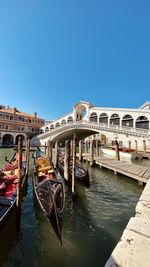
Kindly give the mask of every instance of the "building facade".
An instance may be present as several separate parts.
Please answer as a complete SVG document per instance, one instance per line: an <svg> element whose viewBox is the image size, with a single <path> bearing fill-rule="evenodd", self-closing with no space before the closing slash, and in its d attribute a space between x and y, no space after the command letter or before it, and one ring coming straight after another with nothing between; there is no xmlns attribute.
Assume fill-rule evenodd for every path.
<svg viewBox="0 0 150 267"><path fill-rule="evenodd" d="M45 122L44 119L40 118L37 117L37 113L36 112L32 115L21 111L16 108L11 108L7 106L0 105L0 145L3 146L17 145L18 141L19 136L20 138L21 136L24 141L27 137L32 137L40 132L40 128L44 125Z"/></svg>

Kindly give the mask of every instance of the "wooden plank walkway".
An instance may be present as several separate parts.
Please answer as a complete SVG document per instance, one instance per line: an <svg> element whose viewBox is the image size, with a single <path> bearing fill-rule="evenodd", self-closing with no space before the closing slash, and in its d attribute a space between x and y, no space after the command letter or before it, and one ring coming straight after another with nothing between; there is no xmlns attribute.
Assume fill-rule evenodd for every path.
<svg viewBox="0 0 150 267"><path fill-rule="evenodd" d="M123 161L118 161L115 159L102 156L94 156L94 159L95 163L101 167L103 167L113 171L117 174L118 173L119 173L134 179L138 181L146 184L148 180L150 177L150 167L143 166L135 164L131 162ZM83 159L89 161L90 161L90 155L88 154L83 154ZM78 153L77 156L78 158Z"/></svg>

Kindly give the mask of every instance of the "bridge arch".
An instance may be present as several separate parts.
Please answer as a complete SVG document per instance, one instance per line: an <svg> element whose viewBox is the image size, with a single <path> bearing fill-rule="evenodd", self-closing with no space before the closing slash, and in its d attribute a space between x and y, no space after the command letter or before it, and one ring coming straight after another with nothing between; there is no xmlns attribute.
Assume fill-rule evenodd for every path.
<svg viewBox="0 0 150 267"><path fill-rule="evenodd" d="M68 123L72 123L73 121L73 117L71 116L69 116L67 120Z"/></svg>
<svg viewBox="0 0 150 267"><path fill-rule="evenodd" d="M133 127L133 117L131 115L127 114L123 116L122 121L122 126Z"/></svg>
<svg viewBox="0 0 150 267"><path fill-rule="evenodd" d="M117 113L113 113L110 118L110 124L115 125L120 125L120 118L118 114Z"/></svg>
<svg viewBox="0 0 150 267"><path fill-rule="evenodd" d="M82 104L78 104L75 108L75 119L76 121L80 121L80 120L84 119L85 115L86 117L87 110L86 105Z"/></svg>
<svg viewBox="0 0 150 267"><path fill-rule="evenodd" d="M14 139L13 135L9 134L5 134L3 137L2 141L2 145L13 145L14 143Z"/></svg>
<svg viewBox="0 0 150 267"><path fill-rule="evenodd" d="M103 123L108 124L108 115L106 113L102 113L101 115L100 113L99 119L99 123Z"/></svg>
<svg viewBox="0 0 150 267"><path fill-rule="evenodd" d="M98 116L96 112L92 112L90 115L90 119L89 120L93 122L97 122L98 120Z"/></svg>
<svg viewBox="0 0 150 267"><path fill-rule="evenodd" d="M66 124L66 120L64 118L61 122L61 125L65 125Z"/></svg>
<svg viewBox="0 0 150 267"><path fill-rule="evenodd" d="M49 127L47 125L45 128L45 132L49 131Z"/></svg>
<svg viewBox="0 0 150 267"><path fill-rule="evenodd" d="M52 124L50 127L50 129L54 129L54 125Z"/></svg>
<svg viewBox="0 0 150 267"><path fill-rule="evenodd" d="M60 123L58 121L55 125L55 127L60 127Z"/></svg>
<svg viewBox="0 0 150 267"><path fill-rule="evenodd" d="M147 117L145 116L140 116L138 117L137 118L135 123L135 127L138 128L149 129L149 121Z"/></svg>

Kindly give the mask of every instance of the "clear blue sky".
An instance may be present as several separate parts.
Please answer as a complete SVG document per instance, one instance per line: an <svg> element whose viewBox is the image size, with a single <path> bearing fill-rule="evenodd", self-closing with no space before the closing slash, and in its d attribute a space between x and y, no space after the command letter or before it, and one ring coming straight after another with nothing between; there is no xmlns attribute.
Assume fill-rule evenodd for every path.
<svg viewBox="0 0 150 267"><path fill-rule="evenodd" d="M138 107L146 101L150 99L150 0L144 0L44 0L28 0L22 1L18 0L0 0L0 103L14 107L15 106L24 111L31 113L37 111L38 115L46 119L53 119L71 111L73 105L80 100L91 101L95 106L118 107Z"/></svg>

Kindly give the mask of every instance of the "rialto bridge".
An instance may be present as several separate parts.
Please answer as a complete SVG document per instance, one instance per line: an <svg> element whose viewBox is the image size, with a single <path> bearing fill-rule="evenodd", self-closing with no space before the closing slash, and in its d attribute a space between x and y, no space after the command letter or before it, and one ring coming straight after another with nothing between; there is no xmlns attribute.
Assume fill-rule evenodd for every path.
<svg viewBox="0 0 150 267"><path fill-rule="evenodd" d="M126 147L135 148L139 150L145 150L145 148L150 151L150 102L145 103L144 105L137 109L117 108L112 108L96 107L88 102L81 101L75 105L72 112L54 121L52 121L46 124L41 129L41 133L32 139L32 144L37 145L44 145L49 140L54 141L58 140L61 142L71 138L74 132L76 133L78 139L80 140L92 135L99 139L103 138L106 143L111 143L116 139L120 142L122 146Z"/></svg>

